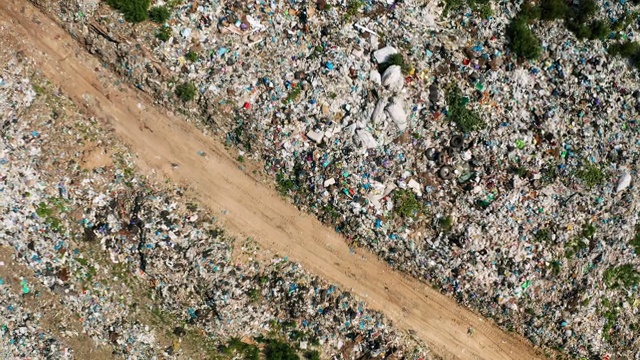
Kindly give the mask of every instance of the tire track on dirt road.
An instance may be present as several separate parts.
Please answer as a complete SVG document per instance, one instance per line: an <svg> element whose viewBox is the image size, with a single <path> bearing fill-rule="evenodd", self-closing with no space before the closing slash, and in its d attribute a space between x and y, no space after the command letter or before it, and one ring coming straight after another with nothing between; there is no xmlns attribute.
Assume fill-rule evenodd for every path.
<svg viewBox="0 0 640 360"><path fill-rule="evenodd" d="M301 213L293 206L282 199L273 190L266 187L238 168L237 164L216 141L204 135L197 128L163 109L156 108L146 95L131 87L121 86L121 91L112 87L114 76L102 71L100 82L94 70L101 63L88 54L61 28L25 0L0 1L0 22L2 37L14 39L3 45L21 49L36 62L44 75L74 101L85 106L87 113L107 121L105 125L124 141L137 156L136 163L146 174L157 173L161 181L168 177L192 190L188 192L220 219L230 234L256 238L262 248L299 262L310 271L366 300L370 307L384 312L399 329L409 330L429 345L432 351L445 359L472 359L503 360L544 358L527 341L502 331L494 325L419 281L394 271L373 254L361 249L351 252L344 239L312 217ZM467 333L470 326L476 330L472 337ZM197 155L202 150L207 156Z"/></svg>

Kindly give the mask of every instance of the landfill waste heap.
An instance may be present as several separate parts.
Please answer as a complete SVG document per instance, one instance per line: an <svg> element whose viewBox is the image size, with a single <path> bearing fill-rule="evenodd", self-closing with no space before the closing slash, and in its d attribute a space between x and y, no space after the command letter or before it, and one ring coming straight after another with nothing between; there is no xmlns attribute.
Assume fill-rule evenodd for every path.
<svg viewBox="0 0 640 360"><path fill-rule="evenodd" d="M640 94L637 67L640 51L636 41L638 6L635 1L584 1L569 3L545 0L538 3L476 1L423 2L411 0L386 2L366 0L265 2L159 1L152 5L169 10L166 18L154 15L153 20L130 24L122 13L102 2L67 0L54 2L31 0L42 7L103 62L162 105L185 113L238 150L238 160L261 160L281 192L303 210L315 214L355 245L369 248L398 269L430 283L509 330L522 334L539 346L558 349L573 356L601 356L612 353L625 360L638 356L638 297L640 238L637 191Z"/></svg>
<svg viewBox="0 0 640 360"><path fill-rule="evenodd" d="M313 275L285 257L264 254L253 239L235 239L225 234L213 215L198 207L182 188L169 184L157 184L138 174L128 149L45 79L36 77L36 68L25 55L11 53L7 45L0 54L0 194L0 358L106 359L111 357L181 359L258 359L261 348L270 360L278 353L288 354L288 359L355 358L383 356L410 359L431 359L428 348L407 334L398 332L380 312L372 311L362 299Z"/></svg>

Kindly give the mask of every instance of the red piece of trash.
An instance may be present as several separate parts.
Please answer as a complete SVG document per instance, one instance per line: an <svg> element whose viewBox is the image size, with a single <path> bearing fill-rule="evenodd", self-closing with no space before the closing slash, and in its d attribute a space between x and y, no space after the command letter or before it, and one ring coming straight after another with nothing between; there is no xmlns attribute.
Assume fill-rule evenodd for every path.
<svg viewBox="0 0 640 360"><path fill-rule="evenodd" d="M468 66L470 64L470 60L468 59L464 59L463 61L463 65Z"/></svg>
<svg viewBox="0 0 640 360"><path fill-rule="evenodd" d="M250 107L250 103L246 102L245 102L243 106L244 109L248 110Z"/></svg>

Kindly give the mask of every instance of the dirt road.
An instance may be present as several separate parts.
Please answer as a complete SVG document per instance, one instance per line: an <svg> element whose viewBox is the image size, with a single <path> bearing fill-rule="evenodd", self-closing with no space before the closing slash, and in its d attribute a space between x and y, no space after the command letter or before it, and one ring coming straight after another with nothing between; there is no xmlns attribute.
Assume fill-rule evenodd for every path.
<svg viewBox="0 0 640 360"><path fill-rule="evenodd" d="M443 296L426 285L393 271L384 263L366 251L357 251L353 255L342 238L313 218L300 212L254 178L240 170L222 147L190 124L156 107L139 91L129 88L119 91L110 86L103 86L95 69L103 69L98 61L84 52L68 34L25 0L0 1L0 31L14 39L15 50L37 61L44 76L61 88L63 92L114 131L138 156L137 163L145 172L155 172L161 179L168 178L188 186L201 204L209 208L232 234L257 239L263 248L301 263L309 270L361 296L374 308L381 310L400 328L413 331L430 346L433 352L446 359L534 359L543 357L526 341L503 332L479 316L457 305L454 300ZM468 334L469 327L476 329L473 335ZM207 155L198 155L201 150Z"/></svg>

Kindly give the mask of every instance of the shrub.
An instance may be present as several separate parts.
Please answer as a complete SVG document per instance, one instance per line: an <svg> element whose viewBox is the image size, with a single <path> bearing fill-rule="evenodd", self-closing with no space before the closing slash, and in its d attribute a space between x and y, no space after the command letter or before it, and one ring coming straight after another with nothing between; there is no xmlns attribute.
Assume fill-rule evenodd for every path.
<svg viewBox="0 0 640 360"><path fill-rule="evenodd" d="M189 51L185 56L185 57L188 61L193 62L197 61L199 57L197 53L192 51Z"/></svg>
<svg viewBox="0 0 640 360"><path fill-rule="evenodd" d="M415 218L422 210L422 206L414 193L410 190L400 189L402 190L396 190L393 195L394 211L401 216L407 218Z"/></svg>
<svg viewBox="0 0 640 360"><path fill-rule="evenodd" d="M507 35L509 39L511 50L517 55L529 59L534 59L540 56L541 50L540 40L535 36L529 27L527 18L523 16L516 16L508 27L507 30Z"/></svg>
<svg viewBox="0 0 640 360"><path fill-rule="evenodd" d="M321 359L320 354L317 350L309 350L304 353L304 355L305 359L312 360L319 360Z"/></svg>
<svg viewBox="0 0 640 360"><path fill-rule="evenodd" d="M243 359L250 360L260 360L260 354L259 350L257 346L244 343L238 338L231 338L226 347L223 348L223 353L228 355L232 355L236 354L241 355Z"/></svg>
<svg viewBox="0 0 640 360"><path fill-rule="evenodd" d="M184 102L188 102L194 99L196 92L196 87L192 83L186 82L177 86L176 85L175 94Z"/></svg>
<svg viewBox="0 0 640 360"><path fill-rule="evenodd" d="M390 67L396 65L401 67L403 74L408 74L411 69L411 67L405 63L403 56L399 52L388 56L383 63L379 64L378 67L379 72L382 74Z"/></svg>
<svg viewBox="0 0 640 360"><path fill-rule="evenodd" d="M161 26L163 27L159 28L156 34L156 38L164 42L168 41L171 37L172 31L171 27L167 26Z"/></svg>
<svg viewBox="0 0 640 360"><path fill-rule="evenodd" d="M529 2L524 2L526 3L523 3L518 14L518 17L521 17L529 21L536 19L539 19L541 16L541 10L539 6L533 5L533 4Z"/></svg>
<svg viewBox="0 0 640 360"><path fill-rule="evenodd" d="M169 9L165 6L158 6L151 8L149 12L149 17L151 21L161 24L165 23L169 18L170 17L170 13Z"/></svg>
<svg viewBox="0 0 640 360"><path fill-rule="evenodd" d="M358 13L360 9L364 4L362 0L350 0L347 4L346 12L345 13L344 20L347 21L356 16Z"/></svg>
<svg viewBox="0 0 640 360"><path fill-rule="evenodd" d="M451 215L447 215L447 216L440 218L438 222L439 227L441 231L447 233L451 231L453 229L454 221L453 217Z"/></svg>
<svg viewBox="0 0 640 360"><path fill-rule="evenodd" d="M471 110L467 109L465 100L462 96L461 92L457 86L456 86L448 92L446 97L448 108L448 115L451 121L453 121L462 132L467 133L482 129L487 126L477 113Z"/></svg>
<svg viewBox="0 0 640 360"><path fill-rule="evenodd" d="M284 173L281 172L277 174L276 179L276 183L277 183L276 187L280 194L284 196L288 194L289 192L295 188L295 184L292 180L287 177L285 177Z"/></svg>
<svg viewBox="0 0 640 360"><path fill-rule="evenodd" d="M299 356L297 355L295 350L288 344L278 340L272 339L267 342L264 353L266 360L299 360Z"/></svg>
<svg viewBox="0 0 640 360"><path fill-rule="evenodd" d="M541 19L549 21L563 18L568 14L569 8L565 0L543 0L540 2L541 14Z"/></svg>
<svg viewBox="0 0 640 360"><path fill-rule="evenodd" d="M134 23L138 23L148 19L148 9L150 5L150 0L107 0L107 4L113 8L119 11L123 14L126 21Z"/></svg>
<svg viewBox="0 0 640 360"><path fill-rule="evenodd" d="M597 10L597 4L595 0L581 0L577 8L577 13L576 15L577 19L584 21L596 14Z"/></svg>
<svg viewBox="0 0 640 360"><path fill-rule="evenodd" d="M613 44L609 46L608 50L609 54L616 56L616 55L627 58L631 58L638 55L640 52L640 44L633 41L629 41L621 44Z"/></svg>

